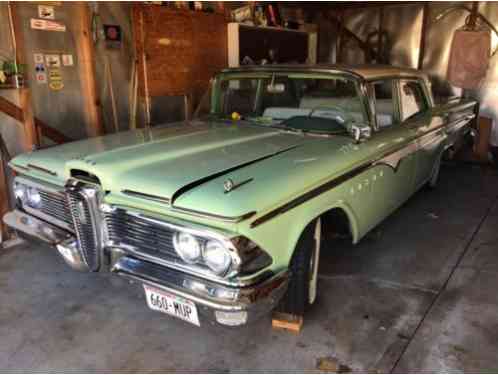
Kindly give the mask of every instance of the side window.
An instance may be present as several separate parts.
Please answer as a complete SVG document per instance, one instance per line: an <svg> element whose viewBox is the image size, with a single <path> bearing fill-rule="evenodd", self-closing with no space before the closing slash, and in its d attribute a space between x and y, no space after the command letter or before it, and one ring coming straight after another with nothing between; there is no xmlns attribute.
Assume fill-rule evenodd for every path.
<svg viewBox="0 0 498 375"><path fill-rule="evenodd" d="M409 118L425 111L428 107L426 101L425 95L423 91L422 87L419 82L415 81L400 81L400 93L401 115L401 120L403 121Z"/></svg>
<svg viewBox="0 0 498 375"><path fill-rule="evenodd" d="M380 129L388 127L392 125L394 121L394 114L393 89L393 80L384 80L382 81L378 81L373 83L376 115L376 120L378 125Z"/></svg>

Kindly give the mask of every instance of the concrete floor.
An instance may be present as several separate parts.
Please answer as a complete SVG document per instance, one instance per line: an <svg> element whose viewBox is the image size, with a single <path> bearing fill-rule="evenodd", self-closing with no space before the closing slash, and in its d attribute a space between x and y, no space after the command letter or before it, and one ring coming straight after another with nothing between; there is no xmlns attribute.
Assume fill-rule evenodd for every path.
<svg viewBox="0 0 498 375"><path fill-rule="evenodd" d="M103 275L82 274L70 270L53 250L44 247L21 244L0 252L0 372L19 371L163 371L203 371L232 372L256 370L316 371L318 359L332 356L350 371L387 372L481 372L498 368L498 219L498 176L496 172L465 164L444 164L440 186L436 191L422 191L418 193L357 246L342 244L329 245L323 253L318 301L306 317L302 333L298 335L271 330L269 316L250 326L237 329L197 328L147 309L141 290Z"/></svg>

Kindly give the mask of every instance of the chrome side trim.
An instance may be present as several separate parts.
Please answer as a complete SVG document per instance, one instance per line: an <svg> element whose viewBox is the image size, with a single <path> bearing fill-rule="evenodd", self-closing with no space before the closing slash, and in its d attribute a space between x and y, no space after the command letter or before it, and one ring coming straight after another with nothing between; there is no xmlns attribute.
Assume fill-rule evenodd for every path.
<svg viewBox="0 0 498 375"><path fill-rule="evenodd" d="M144 199L159 202L159 203L170 204L170 199L163 197L147 194L135 191L125 189L120 192L126 195L142 199Z"/></svg>
<svg viewBox="0 0 498 375"><path fill-rule="evenodd" d="M458 119L450 123L447 128L450 133L457 131L467 125L469 121L471 121L475 116L475 114L471 115L468 115Z"/></svg>
<svg viewBox="0 0 498 375"><path fill-rule="evenodd" d="M32 164L27 164L27 166L28 168L38 170L36 171L42 172L48 174L52 176L57 176L57 173L55 172L42 167L37 166Z"/></svg>
<svg viewBox="0 0 498 375"><path fill-rule="evenodd" d="M443 125L431 130L422 136L413 139L403 146L397 149L387 152L382 156L376 160L362 164L349 171L344 174L334 178L327 182L280 206L253 221L250 225L252 229L292 209L321 194L334 188L349 179L354 177L370 168L381 164L390 166L396 171L403 159L409 155L415 152L419 149L418 143L422 137L436 137L435 132L442 130L445 126Z"/></svg>
<svg viewBox="0 0 498 375"><path fill-rule="evenodd" d="M438 133L436 134L430 134L429 133L430 137L424 136L419 139L419 148L426 150L434 149L435 147L439 146L442 142L446 140L447 136L443 133Z"/></svg>
<svg viewBox="0 0 498 375"><path fill-rule="evenodd" d="M18 165L11 162L8 163L8 164L12 169L17 170L24 172L28 172L29 170L29 168L27 167Z"/></svg>
<svg viewBox="0 0 498 375"><path fill-rule="evenodd" d="M349 179L361 173L370 168L372 164L369 162L359 166L352 170L329 181L280 206L255 220L249 225L252 229L296 207L319 195L334 188Z"/></svg>
<svg viewBox="0 0 498 375"><path fill-rule="evenodd" d="M191 215L199 218L216 220L224 222L233 223L238 223L242 221L246 220L250 218L256 214L256 211L251 211L242 215L233 217L218 215L190 209L173 206L172 211L185 214Z"/></svg>
<svg viewBox="0 0 498 375"><path fill-rule="evenodd" d="M413 141L403 148L399 150L394 152L383 158L373 162L371 165L374 166L382 164L390 167L396 171L400 164L403 159L417 151L418 148L417 141Z"/></svg>

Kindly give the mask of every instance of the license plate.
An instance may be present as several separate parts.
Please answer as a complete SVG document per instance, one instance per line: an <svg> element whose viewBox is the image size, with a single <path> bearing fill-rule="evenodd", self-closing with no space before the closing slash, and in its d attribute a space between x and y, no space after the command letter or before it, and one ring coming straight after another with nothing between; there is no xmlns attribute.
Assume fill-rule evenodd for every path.
<svg viewBox="0 0 498 375"><path fill-rule="evenodd" d="M183 320L195 325L200 326L196 307L194 303L181 297L173 295L153 287L144 284L144 287L147 303L150 309L157 311L159 311Z"/></svg>

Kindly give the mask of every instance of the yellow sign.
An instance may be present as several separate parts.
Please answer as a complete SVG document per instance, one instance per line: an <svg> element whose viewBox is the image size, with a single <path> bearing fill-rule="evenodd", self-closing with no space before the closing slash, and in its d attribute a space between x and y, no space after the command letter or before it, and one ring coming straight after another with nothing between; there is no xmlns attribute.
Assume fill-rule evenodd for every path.
<svg viewBox="0 0 498 375"><path fill-rule="evenodd" d="M61 90L64 86L63 82L61 81L51 81L49 84L50 89L56 91L57 91Z"/></svg>

